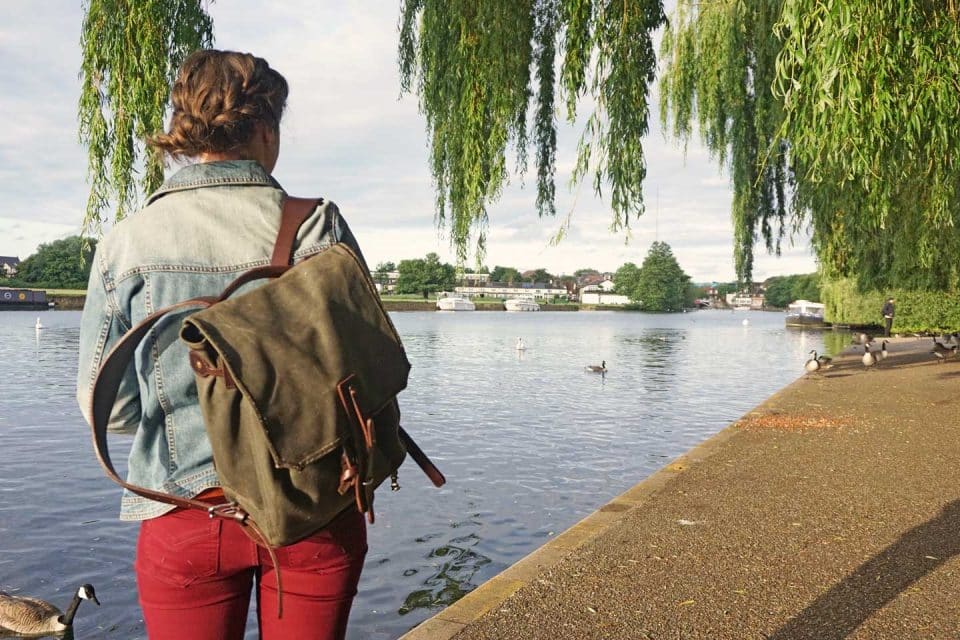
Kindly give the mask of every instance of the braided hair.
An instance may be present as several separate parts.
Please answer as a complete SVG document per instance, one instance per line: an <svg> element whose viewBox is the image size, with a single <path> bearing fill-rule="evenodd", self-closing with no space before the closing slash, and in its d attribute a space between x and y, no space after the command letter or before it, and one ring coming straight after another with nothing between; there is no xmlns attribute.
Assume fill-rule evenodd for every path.
<svg viewBox="0 0 960 640"><path fill-rule="evenodd" d="M288 94L288 82L263 59L247 53L209 49L196 51L183 62L171 93L173 111L168 132L148 137L148 143L152 148L173 158L196 157L204 153L222 153L242 148L251 141L257 124L263 123L278 131Z"/></svg>

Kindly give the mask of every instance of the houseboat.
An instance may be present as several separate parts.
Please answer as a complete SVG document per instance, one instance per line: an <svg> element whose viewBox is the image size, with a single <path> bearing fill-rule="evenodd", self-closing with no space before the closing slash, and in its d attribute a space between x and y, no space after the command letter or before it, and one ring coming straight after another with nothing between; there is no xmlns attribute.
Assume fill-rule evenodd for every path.
<svg viewBox="0 0 960 640"><path fill-rule="evenodd" d="M823 328L829 326L825 321L824 316L825 304L803 300L797 300L789 305L786 313L785 320L786 326L790 327L813 328Z"/></svg>

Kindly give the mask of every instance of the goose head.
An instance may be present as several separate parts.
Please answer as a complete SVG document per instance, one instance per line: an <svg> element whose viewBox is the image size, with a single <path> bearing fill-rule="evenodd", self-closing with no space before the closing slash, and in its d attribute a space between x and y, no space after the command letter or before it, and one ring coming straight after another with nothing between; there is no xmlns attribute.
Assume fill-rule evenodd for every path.
<svg viewBox="0 0 960 640"><path fill-rule="evenodd" d="M95 593L94 586L88 583L85 583L78 589L77 596L82 599L89 600L93 601L96 605L100 606L100 603Z"/></svg>

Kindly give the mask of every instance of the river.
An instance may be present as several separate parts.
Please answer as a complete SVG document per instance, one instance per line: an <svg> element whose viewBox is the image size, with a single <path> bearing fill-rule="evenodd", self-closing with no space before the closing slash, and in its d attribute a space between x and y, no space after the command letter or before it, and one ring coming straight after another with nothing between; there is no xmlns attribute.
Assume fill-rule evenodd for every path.
<svg viewBox="0 0 960 640"><path fill-rule="evenodd" d="M401 396L403 424L447 476L448 485L435 490L411 460L400 471L400 492L378 491L376 524L370 528L370 550L351 618L349 639L393 639L493 576L699 442L716 433L802 373L810 349L838 348L841 336L826 332L785 330L782 313L701 311L668 315L619 312L459 313L392 313L413 365L409 387ZM80 312L0 312L0 589L45 598L63 608L81 583L93 583L103 607L83 604L75 622L76 638L145 638L132 567L137 526L117 521L120 489L107 480L94 459L88 431L73 398ZM122 435L110 440L115 462L124 459ZM587 373L584 366L606 362L606 375ZM37 332L33 325L38 314L45 328ZM514 349L519 336L527 350ZM257 637L253 623L246 637Z"/></svg>

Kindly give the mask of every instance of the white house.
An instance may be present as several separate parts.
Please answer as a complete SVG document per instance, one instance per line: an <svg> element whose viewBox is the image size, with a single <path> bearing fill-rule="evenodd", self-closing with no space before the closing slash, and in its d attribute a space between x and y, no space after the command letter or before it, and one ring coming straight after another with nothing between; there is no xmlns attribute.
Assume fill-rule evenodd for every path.
<svg viewBox="0 0 960 640"><path fill-rule="evenodd" d="M580 301L582 304L605 305L613 305L622 306L630 303L631 301L627 296L599 291L588 291L580 293Z"/></svg>
<svg viewBox="0 0 960 640"><path fill-rule="evenodd" d="M12 277L16 275L20 261L19 257L4 256L0 256L0 275L7 277Z"/></svg>

